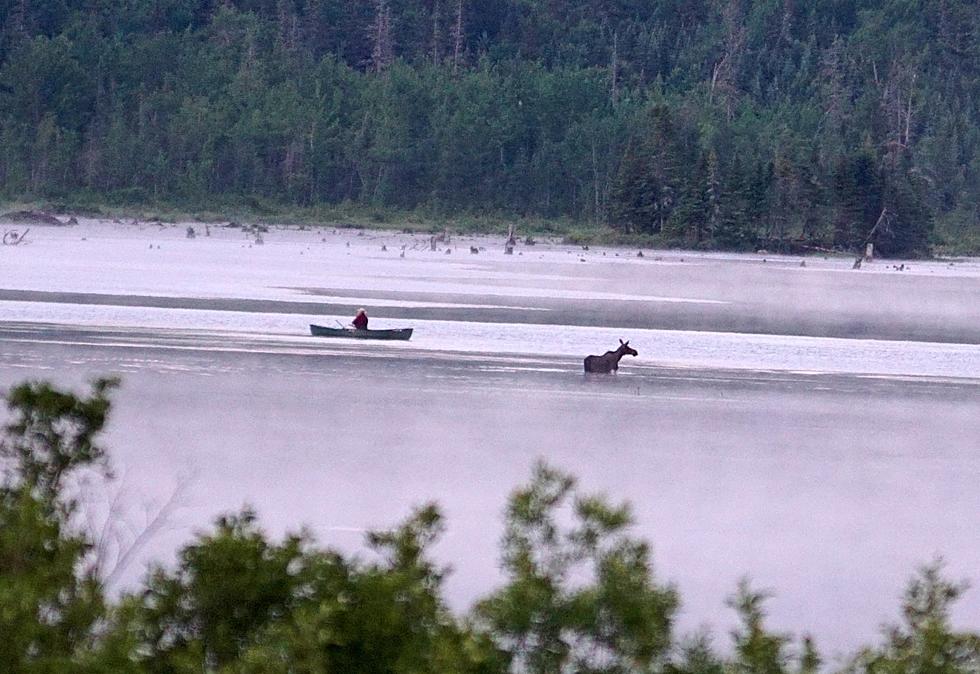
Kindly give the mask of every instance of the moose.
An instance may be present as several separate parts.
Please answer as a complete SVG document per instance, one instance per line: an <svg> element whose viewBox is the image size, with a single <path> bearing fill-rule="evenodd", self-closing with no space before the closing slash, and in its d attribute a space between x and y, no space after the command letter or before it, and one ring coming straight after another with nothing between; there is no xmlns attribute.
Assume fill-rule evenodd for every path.
<svg viewBox="0 0 980 674"><path fill-rule="evenodd" d="M608 351L602 355L589 355L584 360L584 368L586 373L609 373L618 370L618 365L621 358L627 354L634 356L638 355L637 351L629 346L629 341L624 342L621 338L620 345L615 351Z"/></svg>

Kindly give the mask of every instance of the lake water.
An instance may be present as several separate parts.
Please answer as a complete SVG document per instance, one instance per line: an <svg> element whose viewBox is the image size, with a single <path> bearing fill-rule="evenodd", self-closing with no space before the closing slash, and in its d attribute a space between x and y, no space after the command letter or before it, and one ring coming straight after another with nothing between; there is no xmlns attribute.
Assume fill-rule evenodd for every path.
<svg viewBox="0 0 980 674"><path fill-rule="evenodd" d="M498 581L497 552L504 501L540 457L579 476L584 487L633 503L637 533L652 542L657 576L678 584L682 598L681 632L709 624L723 645L731 616L723 601L744 574L776 594L770 605L773 626L798 634L810 630L825 654L844 653L876 637L880 623L895 618L903 584L918 565L942 554L952 576L980 580L980 262L879 261L854 271L849 260L751 255L742 256L566 247L545 242L504 256L499 240L460 238L432 253L426 236L273 228L259 245L241 230L195 225L198 237L186 239L185 227L140 226L88 221L75 228L33 228L25 244L0 250L0 385L41 377L76 386L99 373L124 378L108 438L129 518L140 520L142 503L160 503L182 483L179 506L120 582L137 579L149 559L162 560L220 512L253 503L271 533L307 525L322 544L360 551L365 528L392 525L422 501L438 500L448 517L448 532L436 551L454 569L446 588L453 605L463 610ZM306 326L349 321L358 305L367 307L374 327L416 327L410 343L312 339ZM639 351L615 376L583 376L581 357L613 348L622 337ZM962 625L980 629L980 590L968 593L955 614Z"/></svg>

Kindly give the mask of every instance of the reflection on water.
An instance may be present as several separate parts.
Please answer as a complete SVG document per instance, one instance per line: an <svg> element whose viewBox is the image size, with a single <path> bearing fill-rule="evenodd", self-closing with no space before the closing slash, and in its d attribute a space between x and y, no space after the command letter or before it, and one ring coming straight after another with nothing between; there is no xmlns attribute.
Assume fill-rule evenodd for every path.
<svg viewBox="0 0 980 674"><path fill-rule="evenodd" d="M77 386L96 374L119 373L125 378L108 438L122 484L137 507L144 499L164 499L181 479L194 475L174 528L157 537L142 559L163 559L218 512L254 503L273 532L306 524L327 544L358 551L364 528L390 525L423 500L437 499L447 511L449 530L437 553L455 568L447 589L455 605L464 609L496 581L503 501L540 456L581 477L585 487L633 502L639 534L652 542L659 575L680 585L685 631L710 622L721 640L730 616L722 603L743 573L778 593L771 606L774 628L813 632L824 652L848 650L871 639L882 621L893 617L905 580L917 565L942 553L953 577L977 578L980 561L977 514L980 510L980 264L914 263L913 273L887 274L883 265L852 274L848 260L775 258L667 253L625 260L612 250L576 251L544 243L525 255L428 256L399 235L271 231L264 247L247 248L236 231L216 229L208 240L185 241L182 227L136 231L85 222L80 228L39 231L32 244L7 251L0 272L0 386L34 375ZM371 306L372 325L417 328L412 342L375 344L310 338L307 324L348 321L360 304ZM624 337L641 352L612 377L584 377L581 358L614 347ZM957 618L980 629L980 591L962 601ZM409 246L406 260L378 252L399 240ZM892 340L815 338L826 334L871 335Z"/></svg>
<svg viewBox="0 0 980 674"><path fill-rule="evenodd" d="M75 384L96 373L121 370L126 376L109 438L120 472L131 493L163 499L182 475L196 475L178 519L185 528L163 535L146 554L160 558L220 511L254 503L273 532L307 523L323 543L359 550L362 529L394 522L423 500L436 499L446 508L450 530L437 553L455 568L447 589L456 606L464 608L495 581L501 509L508 491L527 478L533 459L541 456L581 476L586 486L633 502L640 534L652 542L659 574L678 583L684 600L683 629L709 622L721 632L730 618L722 603L743 573L778 593L771 607L775 626L795 631L812 630L829 652L871 639L881 621L892 615L905 580L916 565L943 553L953 575L971 577L980 563L975 527L980 505L978 382L721 369L631 367L611 377L585 377L566 359L398 352L394 357L365 357L356 351L254 352L155 347L84 346L68 331L63 344L2 341L2 385L25 375L14 363L55 365L54 377ZM980 602L969 593L961 606L963 619L975 622Z"/></svg>
<svg viewBox="0 0 980 674"><path fill-rule="evenodd" d="M315 338L308 336L307 323L312 320L328 324L343 317L299 317L287 314L257 314L241 312L10 302L18 323L6 323L0 330L0 340L67 341L80 344L163 345L202 349L379 357L451 354L455 357L562 358L567 364L614 346L624 336L641 350L629 365L642 367L685 366L700 368L731 368L945 377L980 379L980 345L824 338L775 335L635 329L628 332L615 328L392 319L385 320L386 327L415 327L412 341L404 343Z"/></svg>

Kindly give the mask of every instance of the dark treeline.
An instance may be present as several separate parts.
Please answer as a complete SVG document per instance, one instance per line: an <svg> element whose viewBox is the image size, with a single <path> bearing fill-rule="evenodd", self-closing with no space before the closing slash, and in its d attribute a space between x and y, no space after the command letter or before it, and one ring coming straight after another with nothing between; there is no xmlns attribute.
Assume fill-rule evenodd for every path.
<svg viewBox="0 0 980 674"><path fill-rule="evenodd" d="M318 547L306 532L271 540L248 509L223 517L180 549L174 565L152 569L137 587L111 600L104 586L130 554L133 535L115 505L101 524L78 487L108 473L108 459L99 439L110 408L111 380L100 380L89 395L80 397L40 382L17 385L6 396L10 420L0 441L0 661L6 673L174 674L200 672L283 674L375 673L380 674L628 673L687 674L813 674L827 669L812 639L773 631L765 624L765 594L742 582L727 603L739 618L731 643L718 648L708 633L678 636L674 625L681 601L676 588L655 578L649 545L630 536L630 508L581 491L573 478L541 463L536 466L530 483L514 491L507 503L500 561L505 580L462 618L449 610L442 592L445 571L433 562L429 550L445 527L436 505L421 506L401 526L367 536L374 562ZM938 562L921 570L908 585L899 622L885 629L880 644L864 648L843 662L842 673L974 674L980 667L980 634L955 630L949 612L964 586L944 580Z"/></svg>
<svg viewBox="0 0 980 674"><path fill-rule="evenodd" d="M573 220L696 246L729 248L811 246L854 250L879 222L873 238L883 254L926 253L937 225L950 237L975 237L980 207L980 13L974 0L657 0L133 0L123 3L104 0L2 0L0 11L0 184L7 199L69 200L86 196L126 203L269 203L303 206L346 203L446 215L477 212Z"/></svg>

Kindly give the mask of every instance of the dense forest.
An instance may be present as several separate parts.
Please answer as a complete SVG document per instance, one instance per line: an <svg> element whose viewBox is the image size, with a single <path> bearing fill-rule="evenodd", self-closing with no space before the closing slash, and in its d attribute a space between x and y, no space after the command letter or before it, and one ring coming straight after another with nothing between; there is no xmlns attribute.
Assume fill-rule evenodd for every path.
<svg viewBox="0 0 980 674"><path fill-rule="evenodd" d="M924 254L938 238L980 241L980 13L974 0L419 0L3 0L0 9L0 197L68 203L84 197L118 203L340 205L450 216L478 213L565 220L697 247L854 250L871 238L883 254Z"/></svg>
<svg viewBox="0 0 980 674"><path fill-rule="evenodd" d="M109 487L110 461L99 437L108 419L115 380L100 380L83 397L41 382L15 386L5 395L10 419L0 440L0 655L5 673L56 672L135 674L199 672L282 674L376 673L381 674L627 673L690 674L815 674L826 669L813 640L771 630L765 622L766 595L743 580L727 602L740 619L728 646L717 648L708 632L678 636L675 624L681 599L675 587L655 578L650 546L630 534L630 507L583 491L573 477L539 462L529 483L515 490L507 502L500 560L504 579L463 618L448 610L442 591L446 570L434 562L429 551L446 526L436 504L422 505L397 527L366 536L373 554L368 561L317 546L307 532L274 540L263 532L251 510L220 516L211 530L201 531L180 549L175 564L153 568L138 586L114 598L106 587L158 519L138 534L116 503L103 518L80 484ZM881 644L865 647L842 664L842 673L974 674L980 667L980 634L955 630L949 611L965 586L945 579L938 562L922 568L908 585L899 622L884 629Z"/></svg>

